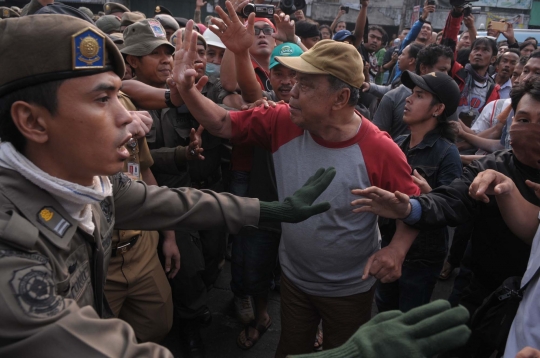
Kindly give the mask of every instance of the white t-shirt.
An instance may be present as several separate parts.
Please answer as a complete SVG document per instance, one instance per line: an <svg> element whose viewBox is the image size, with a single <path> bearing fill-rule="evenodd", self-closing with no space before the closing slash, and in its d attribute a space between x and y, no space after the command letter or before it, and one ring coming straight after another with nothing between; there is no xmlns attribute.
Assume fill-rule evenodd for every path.
<svg viewBox="0 0 540 358"><path fill-rule="evenodd" d="M536 348L540 348L540 292L539 275L534 276L540 266L540 226L533 240L531 252L526 271L522 279L521 288L528 282L530 282L526 289L514 320L507 340L504 358L514 358L519 351L528 346Z"/></svg>

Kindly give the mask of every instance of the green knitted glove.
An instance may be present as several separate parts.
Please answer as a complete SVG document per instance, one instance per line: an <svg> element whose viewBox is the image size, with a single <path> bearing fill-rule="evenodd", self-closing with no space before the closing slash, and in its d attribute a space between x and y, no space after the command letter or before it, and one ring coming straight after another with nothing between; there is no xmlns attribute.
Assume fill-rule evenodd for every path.
<svg viewBox="0 0 540 358"><path fill-rule="evenodd" d="M447 300L438 300L405 313L398 311L391 311L379 314L365 324L345 343L341 347L312 354L289 356L291 358L379 358L385 357L418 358L428 357L463 346L467 341L470 335L470 329L466 326L469 316L468 311L462 306L451 308Z"/></svg>
<svg viewBox="0 0 540 358"><path fill-rule="evenodd" d="M327 201L316 205L311 205L329 185L332 181L336 173L335 168L331 167L327 169L321 168L311 177L307 181L302 188L298 190L290 197L285 198L284 203L276 202L260 202L260 217L259 222L282 222L295 223L303 221L314 215L317 215L330 209L330 205Z"/></svg>

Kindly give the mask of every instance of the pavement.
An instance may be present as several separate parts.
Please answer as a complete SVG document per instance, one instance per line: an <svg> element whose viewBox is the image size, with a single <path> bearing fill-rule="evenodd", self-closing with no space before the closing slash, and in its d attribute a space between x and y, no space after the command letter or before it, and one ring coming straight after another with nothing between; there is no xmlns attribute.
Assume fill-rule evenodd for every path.
<svg viewBox="0 0 540 358"><path fill-rule="evenodd" d="M235 317L233 299L233 294L230 288L231 275L230 270L230 262L227 262L209 295L208 305L213 315L213 320L211 326L201 331L206 348L206 358L239 358L243 357L256 358L273 358L279 339L281 326L280 317L280 296L278 292L272 291L269 297L269 311L273 324L257 344L252 349L244 351L236 345L236 340L243 327ZM162 344L171 350L175 357L182 357L179 340L179 329L174 325L173 328ZM453 281L456 275L455 270L450 280L444 281L439 280L432 296L432 300L441 298L447 299L452 289ZM373 316L377 313L376 307L373 303Z"/></svg>

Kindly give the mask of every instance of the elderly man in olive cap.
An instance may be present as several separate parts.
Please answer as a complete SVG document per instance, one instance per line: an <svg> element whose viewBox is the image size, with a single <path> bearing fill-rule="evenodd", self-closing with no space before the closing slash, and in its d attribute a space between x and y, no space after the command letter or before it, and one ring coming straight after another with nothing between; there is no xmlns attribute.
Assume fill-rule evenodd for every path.
<svg viewBox="0 0 540 358"><path fill-rule="evenodd" d="M181 190L147 186L143 182L132 181L121 172L129 153L124 145L131 139L132 116L119 103L118 94L124 72L124 61L113 42L97 28L85 21L62 15L40 15L0 20L0 135L0 300L0 357L25 357L33 355L48 357L96 356L119 357L173 357L169 350L154 344L138 344L130 325L117 319L100 320L111 315L102 292L111 250L111 236L113 228L153 230L168 229L175 230L221 229L235 232L247 225L257 225L259 220L298 221L328 209L329 203L310 206L332 179L335 170L321 171L295 196L285 203L271 203L185 188Z"/></svg>
<svg viewBox="0 0 540 358"><path fill-rule="evenodd" d="M325 163L331 163L338 168L338 176L320 199L332 201L333 205L328 212L295 226L283 224L279 255L282 271L281 298L281 335L276 357L312 352L315 333L321 318L323 323L325 349L341 346L364 323L369 321L376 279L386 282L399 278L404 257L418 232L413 230L381 250L376 215L358 215L353 212L350 204L354 197L349 190L356 187L366 188L376 181L393 192L397 190L412 195L419 194L420 190L412 181L410 168L403 153L385 132L381 132L355 109L360 88L364 81L362 62L358 51L352 46L330 40L320 41L310 50L297 57L275 57L279 63L296 71L296 83L291 90L289 104L279 104L274 108L258 108L246 111L230 112L216 105L199 93L194 85L197 67L191 21L186 28L186 41L176 49L173 78L182 97L193 116L213 135L231 139L232 144L260 145L273 153L279 199L289 196L300 182L304 181L313 168ZM214 21L216 28L209 27L232 52L249 45L254 40L254 14L250 15L246 27L238 18L231 3L226 1L230 17L219 7L215 8L223 22ZM249 338L255 340L267 330L271 323L270 319L258 320L256 327L258 334Z"/></svg>

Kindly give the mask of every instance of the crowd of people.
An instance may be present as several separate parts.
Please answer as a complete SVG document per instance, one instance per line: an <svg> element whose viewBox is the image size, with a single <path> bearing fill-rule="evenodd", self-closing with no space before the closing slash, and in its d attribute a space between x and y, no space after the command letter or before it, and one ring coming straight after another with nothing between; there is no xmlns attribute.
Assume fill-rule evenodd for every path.
<svg viewBox="0 0 540 358"><path fill-rule="evenodd" d="M342 18L346 11L342 7L331 25L321 25L301 12L278 8L272 18L245 14L249 0L226 1L226 8L216 7L216 15L200 18L204 0L196 0L193 19L175 17L165 6L155 6L153 17L108 1L99 14L47 0L33 0L22 9L0 7L0 295L0 356L49 356L172 357L160 343L177 321L184 357L205 357L201 330L213 323L207 295L229 258L236 314L243 327L235 343L243 351L254 347L273 323L268 311L269 290L280 291L281 331L275 357L540 357L538 290L540 229L540 77L540 51L534 38L517 43L511 23L503 33L488 27L487 37L477 36L473 15L463 16L468 2L456 1L441 32L435 32L428 18L438 9L427 0L416 23L390 37L382 27L368 23L369 0L363 0L352 32ZM430 302L437 280L456 278L448 300ZM379 314L372 317L373 302Z"/></svg>

